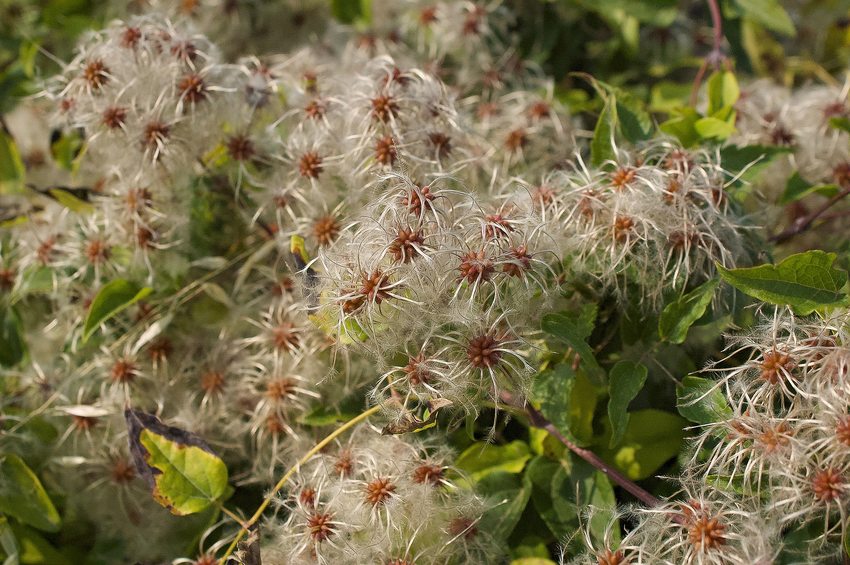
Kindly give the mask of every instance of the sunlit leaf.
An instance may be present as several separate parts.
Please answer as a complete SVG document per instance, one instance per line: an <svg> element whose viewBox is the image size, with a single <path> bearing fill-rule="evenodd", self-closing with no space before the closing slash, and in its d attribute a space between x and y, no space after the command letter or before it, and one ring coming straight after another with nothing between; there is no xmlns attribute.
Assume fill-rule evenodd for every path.
<svg viewBox="0 0 850 565"><path fill-rule="evenodd" d="M778 305L789 305L799 314L806 315L819 308L836 306L845 302L848 296L843 289L848 279L848 272L832 267L837 255L818 250L813 250L788 257L776 265L767 264L755 267L735 269L726 269L719 265L717 267L721 277L725 281L746 294L763 301Z"/></svg>
<svg viewBox="0 0 850 565"><path fill-rule="evenodd" d="M128 408L125 412L129 435L130 448L137 470L148 484L156 501L176 515L192 514L203 511L226 493L228 482L228 473L226 465L212 450L209 445L196 435L181 429L162 424L155 416Z"/></svg>

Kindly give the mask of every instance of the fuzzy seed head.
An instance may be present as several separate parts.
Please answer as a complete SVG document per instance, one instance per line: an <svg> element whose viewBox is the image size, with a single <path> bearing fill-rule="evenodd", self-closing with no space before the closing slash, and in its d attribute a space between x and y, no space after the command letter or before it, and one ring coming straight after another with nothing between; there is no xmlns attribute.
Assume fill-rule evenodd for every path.
<svg viewBox="0 0 850 565"><path fill-rule="evenodd" d="M205 100L208 94L208 90L203 77L196 73L191 73L184 76L178 81L177 88L180 98L192 104L196 104Z"/></svg>
<svg viewBox="0 0 850 565"><path fill-rule="evenodd" d="M344 450L340 452L334 465L334 469L337 474L343 477L349 477L353 471L354 463L352 453L348 450Z"/></svg>
<svg viewBox="0 0 850 565"><path fill-rule="evenodd" d="M435 195L431 192L430 187L426 185L416 189L412 189L408 191L407 195L402 198L402 205L407 207L408 211L416 216L421 216L423 209L433 210L433 202Z"/></svg>
<svg viewBox="0 0 850 565"><path fill-rule="evenodd" d="M773 349L773 350L765 352L760 367L760 377L769 383L774 385L778 383L796 366L796 362L789 354Z"/></svg>
<svg viewBox="0 0 850 565"><path fill-rule="evenodd" d="M313 225L313 233L320 246L328 246L338 237L340 230L340 226L335 216L327 215L316 220Z"/></svg>
<svg viewBox="0 0 850 565"><path fill-rule="evenodd" d="M289 321L283 321L272 329L272 341L276 349L280 351L287 352L292 351L298 347L300 343L300 331L294 323Z"/></svg>
<svg viewBox="0 0 850 565"><path fill-rule="evenodd" d="M384 94L377 96L371 100L372 115L373 119L382 122L386 122L396 117L399 111L398 103L389 95Z"/></svg>
<svg viewBox="0 0 850 565"><path fill-rule="evenodd" d="M597 565L628 565L628 561L621 550L614 552L609 549L605 549L605 550L597 554Z"/></svg>
<svg viewBox="0 0 850 565"><path fill-rule="evenodd" d="M634 179L637 173L636 169L629 167L621 167L611 174L611 180L610 178L611 186L616 190L621 191L627 187Z"/></svg>
<svg viewBox="0 0 850 565"><path fill-rule="evenodd" d="M118 459L112 463L110 470L110 477L113 482L117 484L126 484L132 481L136 476L136 471L134 466L130 461L123 459Z"/></svg>
<svg viewBox="0 0 850 565"><path fill-rule="evenodd" d="M385 504L396 490L397 486L392 483L391 479L387 478L376 478L365 485L365 500L372 505L376 507Z"/></svg>
<svg viewBox="0 0 850 565"><path fill-rule="evenodd" d="M440 465L424 463L415 468L413 472L413 481L418 484L429 484L436 487L440 485L444 477L444 469Z"/></svg>
<svg viewBox="0 0 850 565"><path fill-rule="evenodd" d="M308 151L301 156L299 160L299 171L302 177L306 178L317 179L323 170L322 159L316 151Z"/></svg>
<svg viewBox="0 0 850 565"><path fill-rule="evenodd" d="M493 333L491 332L471 338L467 345L467 357L473 367L480 369L485 369L490 368L498 364L502 356L502 352L498 350L502 341Z"/></svg>
<svg viewBox="0 0 850 565"><path fill-rule="evenodd" d="M324 104L317 100L311 100L304 108L304 112L308 119L319 120L325 115L326 110Z"/></svg>
<svg viewBox="0 0 850 565"><path fill-rule="evenodd" d="M136 366L130 359L119 359L114 362L110 371L110 377L113 382L126 384L131 382L136 377Z"/></svg>
<svg viewBox="0 0 850 565"><path fill-rule="evenodd" d="M818 471L811 480L811 488L816 501L823 503L829 503L838 500L843 493L846 481L842 473L837 468L827 468Z"/></svg>
<svg viewBox="0 0 850 565"><path fill-rule="evenodd" d="M103 111L102 118L102 122L108 129L117 129L123 126L126 120L127 114L127 109L119 106L112 106Z"/></svg>
<svg viewBox="0 0 850 565"><path fill-rule="evenodd" d="M395 261L401 263L408 263L413 260L418 252L417 249L421 249L424 244L424 236L422 232L411 228L405 228L399 227L396 238L390 243L389 252Z"/></svg>
<svg viewBox="0 0 850 565"><path fill-rule="evenodd" d="M688 527L688 540L691 544L696 552L707 552L718 548L722 546L726 543L725 532L726 534L726 527L718 517L713 517L702 515L692 519Z"/></svg>
<svg viewBox="0 0 850 565"><path fill-rule="evenodd" d="M473 539L478 533L478 528L475 520L462 516L453 519L450 523L448 529L450 535L455 536L461 536L467 539Z"/></svg>
<svg viewBox="0 0 850 565"><path fill-rule="evenodd" d="M509 132L506 137L504 143L506 149L512 153L516 153L528 144L528 135L525 129L521 128L517 128Z"/></svg>
<svg viewBox="0 0 850 565"><path fill-rule="evenodd" d="M446 134L439 132L433 132L428 135L429 142L436 153L439 159L444 159L448 157L452 150L451 138Z"/></svg>
<svg viewBox="0 0 850 565"><path fill-rule="evenodd" d="M307 529L310 536L314 542L318 543L326 540L334 533L335 528L332 522L334 517L333 514L326 512L315 512L308 517L307 522Z"/></svg>
<svg viewBox="0 0 850 565"><path fill-rule="evenodd" d="M615 241L622 243L627 241L634 227L635 223L631 217L623 215L620 215L615 218L613 226L613 233Z"/></svg>
<svg viewBox="0 0 850 565"><path fill-rule="evenodd" d="M407 365L403 367L403 371L407 377L409 383L415 386L421 384L426 384L430 382L432 378L432 374L425 365L426 358L423 352L414 357L410 357Z"/></svg>
<svg viewBox="0 0 850 565"><path fill-rule="evenodd" d="M397 153L393 137L388 135L377 140L374 151L375 159L378 163L384 166L390 166L394 164L396 160Z"/></svg>
<svg viewBox="0 0 850 565"><path fill-rule="evenodd" d="M850 416L843 416L837 422L835 428L835 435L837 440L844 445L850 447Z"/></svg>
<svg viewBox="0 0 850 565"><path fill-rule="evenodd" d="M251 139L245 135L235 135L228 138L226 145L229 156L236 161L242 162L249 161L255 156L255 148Z"/></svg>
<svg viewBox="0 0 850 565"><path fill-rule="evenodd" d="M488 281L495 271L495 268L492 261L486 256L486 252L483 249L479 251L470 251L462 256L458 269L460 272L460 280L466 279L471 284L481 281Z"/></svg>
<svg viewBox="0 0 850 565"><path fill-rule="evenodd" d="M109 70L101 59L95 59L88 62L83 70L82 76L92 90L97 91L109 81Z"/></svg>
<svg viewBox="0 0 850 565"><path fill-rule="evenodd" d="M160 121L156 120L146 124L143 130L142 141L143 146L150 149L154 149L164 144L167 140L171 132L170 126Z"/></svg>
<svg viewBox="0 0 850 565"><path fill-rule="evenodd" d="M96 238L87 242L85 249L85 255L90 264L95 265L101 264L109 259L111 252L111 248L103 239Z"/></svg>
<svg viewBox="0 0 850 565"><path fill-rule="evenodd" d="M214 370L209 370L202 373L200 379L200 387L207 395L218 395L223 392L225 381L225 377L222 372Z"/></svg>
<svg viewBox="0 0 850 565"><path fill-rule="evenodd" d="M275 402L282 402L295 395L296 382L292 379L286 378L282 378L271 381L267 384L265 393L266 397Z"/></svg>

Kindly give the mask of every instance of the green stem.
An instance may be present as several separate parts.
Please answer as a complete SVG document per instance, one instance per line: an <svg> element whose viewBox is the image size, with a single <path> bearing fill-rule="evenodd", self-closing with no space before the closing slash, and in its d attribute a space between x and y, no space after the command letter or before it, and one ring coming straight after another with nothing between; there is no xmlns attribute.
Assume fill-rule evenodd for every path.
<svg viewBox="0 0 850 565"><path fill-rule="evenodd" d="M241 524L241 528L219 562L220 565L225 565L228 558L234 551L238 543L247 532L249 528L259 521L263 513L276 495L286 483L300 468L304 464L323 449L337 437L379 411L383 406L377 405L363 412L350 420L335 430L318 443L291 467L275 485L251 518Z"/></svg>

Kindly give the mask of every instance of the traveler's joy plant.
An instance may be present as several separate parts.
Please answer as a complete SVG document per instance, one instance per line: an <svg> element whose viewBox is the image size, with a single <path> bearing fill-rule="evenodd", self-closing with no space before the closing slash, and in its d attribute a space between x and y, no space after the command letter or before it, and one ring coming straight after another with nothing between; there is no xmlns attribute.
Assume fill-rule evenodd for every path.
<svg viewBox="0 0 850 565"><path fill-rule="evenodd" d="M846 8L809 0L401 1L355 0L109 0L0 0L0 468L0 553L7 564L462 564L733 565L850 562L850 222L850 113Z"/></svg>

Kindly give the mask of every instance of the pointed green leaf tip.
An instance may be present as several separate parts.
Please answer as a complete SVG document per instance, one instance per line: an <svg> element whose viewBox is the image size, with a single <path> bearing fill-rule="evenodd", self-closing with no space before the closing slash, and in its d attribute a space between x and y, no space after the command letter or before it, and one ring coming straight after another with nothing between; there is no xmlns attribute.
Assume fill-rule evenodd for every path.
<svg viewBox="0 0 850 565"><path fill-rule="evenodd" d="M622 440L630 419L628 408L629 403L636 397L645 384L648 372L647 368L641 364L628 361L618 361L611 370L609 376L609 394L608 413L612 428L612 432L609 447L613 448Z"/></svg>
<svg viewBox="0 0 850 565"><path fill-rule="evenodd" d="M722 279L747 295L772 304L791 306L799 315L806 315L820 308L837 306L847 301L847 293L843 290L848 280L847 272L832 267L837 255L818 250L792 255L775 265L768 264L750 268L726 269L718 264L717 268Z"/></svg>
<svg viewBox="0 0 850 565"><path fill-rule="evenodd" d="M659 319L659 337L663 340L678 344L684 342L690 328L705 312L712 300L716 289L719 283L719 279L712 279L671 303L666 305Z"/></svg>
<svg viewBox="0 0 850 565"><path fill-rule="evenodd" d="M108 283L101 288L92 302L83 329L83 342L87 341L101 324L133 304L145 298L152 292L152 288L148 287L139 288L136 284L124 279L117 279Z"/></svg>
<svg viewBox="0 0 850 565"><path fill-rule="evenodd" d="M0 511L24 523L44 531L55 532L59 530L61 523L60 516L37 476L18 455L10 454L0 459Z"/></svg>
<svg viewBox="0 0 850 565"><path fill-rule="evenodd" d="M201 438L189 432L162 424L155 416L128 408L125 413L129 431L130 450L139 473L148 482L155 500L176 515L185 515L200 512L225 495L228 482L228 472L225 464Z"/></svg>

